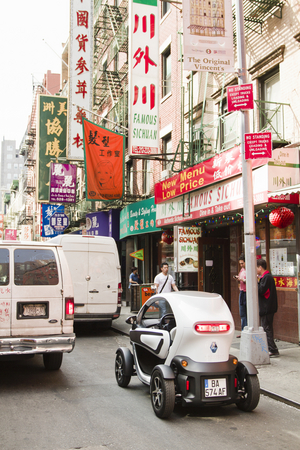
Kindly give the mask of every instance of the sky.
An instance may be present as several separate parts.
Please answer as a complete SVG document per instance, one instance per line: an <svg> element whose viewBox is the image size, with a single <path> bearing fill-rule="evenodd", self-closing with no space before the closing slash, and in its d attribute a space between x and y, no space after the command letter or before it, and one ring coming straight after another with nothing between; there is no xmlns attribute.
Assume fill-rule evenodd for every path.
<svg viewBox="0 0 300 450"><path fill-rule="evenodd" d="M53 73L61 73L61 64L62 43L67 42L69 31L69 0L0 0L0 52L1 58L0 81L0 140L15 140L18 149L24 135L31 110L33 95L33 82L42 82L45 73L49 70Z"/></svg>

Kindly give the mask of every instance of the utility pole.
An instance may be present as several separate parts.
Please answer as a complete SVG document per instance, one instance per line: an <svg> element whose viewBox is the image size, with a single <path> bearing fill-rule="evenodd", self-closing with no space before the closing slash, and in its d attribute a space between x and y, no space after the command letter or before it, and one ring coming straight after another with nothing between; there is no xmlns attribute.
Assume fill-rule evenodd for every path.
<svg viewBox="0 0 300 450"><path fill-rule="evenodd" d="M245 160L245 144L244 135L250 131L249 111L241 110L240 115L241 148L242 158L242 174L244 217L244 232L246 275L247 318L248 326L244 328L241 334L240 355L240 360L246 360L256 364L269 364L270 361L266 335L262 327L259 326L258 293L257 283L255 226L254 215L253 189L252 172L252 160ZM236 0L236 17L238 64L238 71L239 85L247 83L247 78L245 38L243 6L243 0Z"/></svg>

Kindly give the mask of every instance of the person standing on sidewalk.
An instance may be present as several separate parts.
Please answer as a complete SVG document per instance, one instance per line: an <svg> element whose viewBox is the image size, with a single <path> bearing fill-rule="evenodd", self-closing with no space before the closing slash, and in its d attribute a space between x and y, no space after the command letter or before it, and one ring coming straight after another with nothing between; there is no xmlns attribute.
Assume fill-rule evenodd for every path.
<svg viewBox="0 0 300 450"><path fill-rule="evenodd" d="M245 262L245 258L244 254L241 254L239 258L239 262L240 270L239 274L233 277L239 282L239 287L240 291L239 296L239 309L241 321L241 329L243 330L246 325L247 327L247 314L246 293L246 275ZM236 336L239 337L241 336Z"/></svg>
<svg viewBox="0 0 300 450"><path fill-rule="evenodd" d="M161 273L156 276L154 280L154 283L156 287L156 293L165 293L172 292L172 287L174 291L178 291L178 289L176 285L173 277L169 274L168 273L169 266L167 262L165 262L161 264Z"/></svg>
<svg viewBox="0 0 300 450"><path fill-rule="evenodd" d="M263 328L266 333L270 357L275 357L279 356L279 352L274 340L273 333L273 321L274 315L277 311L278 307L276 287L274 279L270 272L267 269L267 265L265 259L257 259L257 273L259 277L258 284L259 313L261 320L261 324Z"/></svg>

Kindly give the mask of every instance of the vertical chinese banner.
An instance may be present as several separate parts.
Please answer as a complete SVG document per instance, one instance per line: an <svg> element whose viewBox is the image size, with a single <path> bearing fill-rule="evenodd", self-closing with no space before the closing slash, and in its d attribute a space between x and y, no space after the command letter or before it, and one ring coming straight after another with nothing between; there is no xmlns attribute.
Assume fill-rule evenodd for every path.
<svg viewBox="0 0 300 450"><path fill-rule="evenodd" d="M59 203L76 203L76 180L77 166L74 164L69 164L51 163L50 172L50 202Z"/></svg>
<svg viewBox="0 0 300 450"><path fill-rule="evenodd" d="M232 24L232 0L227 0L211 1L207 2L199 0L183 0L183 27L184 49L184 70L212 72L222 73L235 71L234 66L233 31Z"/></svg>
<svg viewBox="0 0 300 450"><path fill-rule="evenodd" d="M149 155L158 153L159 143L159 107L158 103L159 95L159 40L158 31L159 15L158 0L130 0L129 5L130 9L129 16L129 82L130 87L129 94L129 154L134 155Z"/></svg>
<svg viewBox="0 0 300 450"><path fill-rule="evenodd" d="M124 166L125 144L125 137L122 135L99 126L83 118L84 151L86 182L86 200L98 200L109 201L123 198L124 182Z"/></svg>
<svg viewBox="0 0 300 450"><path fill-rule="evenodd" d="M31 225L21 225L21 229L20 238L21 241L31 241L32 239L32 229Z"/></svg>
<svg viewBox="0 0 300 450"><path fill-rule="evenodd" d="M50 166L51 161L57 161L58 158L66 158L67 128L67 98L57 96L39 95L38 102L37 140L38 145L37 154L37 176L38 178L37 183L38 187L37 192L37 201L41 201L45 202L49 201L49 188Z"/></svg>
<svg viewBox="0 0 300 450"><path fill-rule="evenodd" d="M70 0L70 30L69 49L70 53L69 62L69 111L68 134L68 159L75 160L83 160L82 117L90 117L86 110L92 110L93 88L93 9L94 0Z"/></svg>

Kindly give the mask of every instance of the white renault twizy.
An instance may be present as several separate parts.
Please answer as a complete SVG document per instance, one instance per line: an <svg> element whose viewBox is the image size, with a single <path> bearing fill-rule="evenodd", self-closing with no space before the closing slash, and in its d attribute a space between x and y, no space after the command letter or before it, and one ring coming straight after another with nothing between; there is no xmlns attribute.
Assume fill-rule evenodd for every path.
<svg viewBox="0 0 300 450"><path fill-rule="evenodd" d="M129 317L126 322L132 324L130 335L132 351L125 347L120 347L116 352L115 373L118 386L127 387L132 375L137 375L141 382L149 386L153 410L159 418L166 418L172 413L176 402L186 406L199 406L235 404L243 411L252 411L259 404L260 388L256 369L250 362L240 361L229 353L234 333L234 322L227 304L219 294L191 291L154 295L142 307L136 316Z"/></svg>

